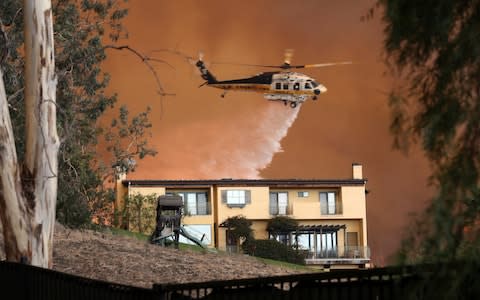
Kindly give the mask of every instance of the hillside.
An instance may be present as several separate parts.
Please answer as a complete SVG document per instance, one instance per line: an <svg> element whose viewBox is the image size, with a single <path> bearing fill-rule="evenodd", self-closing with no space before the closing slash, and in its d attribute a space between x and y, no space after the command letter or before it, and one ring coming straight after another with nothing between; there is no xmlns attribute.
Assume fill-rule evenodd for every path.
<svg viewBox="0 0 480 300"><path fill-rule="evenodd" d="M128 237L86 230L68 230L59 225L56 228L54 244L54 269L60 271L90 278L143 287L150 287L155 283L180 283L268 276L294 273L298 271L277 266L268 265L254 258L243 255L236 255L205 253L188 250L178 250L160 247ZM4 259L3 242L0 237L0 259Z"/></svg>

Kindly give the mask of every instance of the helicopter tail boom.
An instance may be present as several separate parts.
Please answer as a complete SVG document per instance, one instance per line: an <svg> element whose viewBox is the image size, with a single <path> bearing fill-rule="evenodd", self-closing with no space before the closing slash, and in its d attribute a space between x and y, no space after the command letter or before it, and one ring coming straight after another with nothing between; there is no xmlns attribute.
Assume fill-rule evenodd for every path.
<svg viewBox="0 0 480 300"><path fill-rule="evenodd" d="M201 73L201 77L205 80L206 80L208 84L213 84L218 82L214 75L207 69L203 61L202 60L198 60L196 64L197 68L199 69Z"/></svg>

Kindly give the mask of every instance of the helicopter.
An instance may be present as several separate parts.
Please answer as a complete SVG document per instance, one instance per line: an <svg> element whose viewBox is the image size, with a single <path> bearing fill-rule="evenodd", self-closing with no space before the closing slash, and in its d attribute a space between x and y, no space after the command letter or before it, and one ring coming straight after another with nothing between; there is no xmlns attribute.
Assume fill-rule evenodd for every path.
<svg viewBox="0 0 480 300"><path fill-rule="evenodd" d="M294 108L308 99L317 100L319 95L327 91L326 87L307 75L291 71L293 69L298 69L324 67L338 65L351 64L351 62L340 62L300 65L291 65L290 61L293 54L293 50L286 50L285 55L284 63L278 66L272 65L236 64L245 66L280 69L279 71L269 72L263 72L251 77L229 80L219 81L207 68L200 54L198 60L195 64L199 70L203 79L207 81L199 87L204 85L225 90L220 97L225 97L226 93L231 90L236 91L245 91L263 93L265 99L273 101L283 101L284 104Z"/></svg>

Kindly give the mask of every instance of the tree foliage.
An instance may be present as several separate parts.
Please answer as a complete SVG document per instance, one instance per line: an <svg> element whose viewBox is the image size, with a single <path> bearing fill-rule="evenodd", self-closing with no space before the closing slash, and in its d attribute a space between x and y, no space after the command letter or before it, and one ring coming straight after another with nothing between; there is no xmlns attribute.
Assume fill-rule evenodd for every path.
<svg viewBox="0 0 480 300"><path fill-rule="evenodd" d="M127 108L120 108L120 121L117 126L102 128L100 121L108 109L112 109L117 100L115 95L109 95L106 91L109 81L109 75L100 68L105 59L107 46L118 42L126 33L121 21L128 14L124 4L127 0L53 0L56 71L58 83L57 88L57 122L60 139L57 214L59 221L70 226L79 226L90 222L92 213L100 213L100 220L111 223L112 191L109 185L105 185L105 179L111 176L115 167L122 163L157 153L147 145L148 130L151 126L148 120L150 108L129 120ZM4 72L5 87L11 114L19 159L23 160L25 123L24 113L23 72L24 65L23 54L23 20L22 1L14 0L2 0L0 4L0 19L3 23L7 39L7 54L1 65ZM99 142L110 139L107 151L99 146ZM126 130L132 137L119 134L120 130ZM127 149L130 145L134 145L135 150ZM123 171L133 171L132 167Z"/></svg>
<svg viewBox="0 0 480 300"><path fill-rule="evenodd" d="M395 137L395 145L400 148L407 147L410 141L419 142L431 163L432 171L431 182L437 191L429 207L417 222L403 248L403 259L407 261L426 260L448 260L477 257L480 241L480 83L480 1L429 0L423 1L380 0L379 4L383 5L383 20L385 24L385 37L384 46L389 64L394 74L398 75L404 84L392 91L390 98L392 116L391 129Z"/></svg>
<svg viewBox="0 0 480 300"><path fill-rule="evenodd" d="M287 216L276 216L268 221L267 226L267 231L274 235L275 235L279 233L288 233L292 232L296 230L298 226L298 221Z"/></svg>
<svg viewBox="0 0 480 300"><path fill-rule="evenodd" d="M241 238L245 240L248 240L253 238L253 230L251 229L252 221L249 220L245 217L240 215L238 216L234 216L230 217L224 221L223 225L230 230L230 234L238 241Z"/></svg>

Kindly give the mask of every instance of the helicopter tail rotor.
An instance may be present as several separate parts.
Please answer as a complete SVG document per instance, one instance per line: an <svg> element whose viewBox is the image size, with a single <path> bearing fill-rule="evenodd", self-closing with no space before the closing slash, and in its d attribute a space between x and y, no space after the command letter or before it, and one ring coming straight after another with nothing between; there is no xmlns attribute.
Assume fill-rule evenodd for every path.
<svg viewBox="0 0 480 300"><path fill-rule="evenodd" d="M212 84L217 82L217 80L213 74L208 70L203 60L203 56L204 56L202 51L200 51L198 55L198 60L195 64L195 65L198 69L200 72L201 77L205 80L207 82L201 85L202 86L205 84Z"/></svg>

